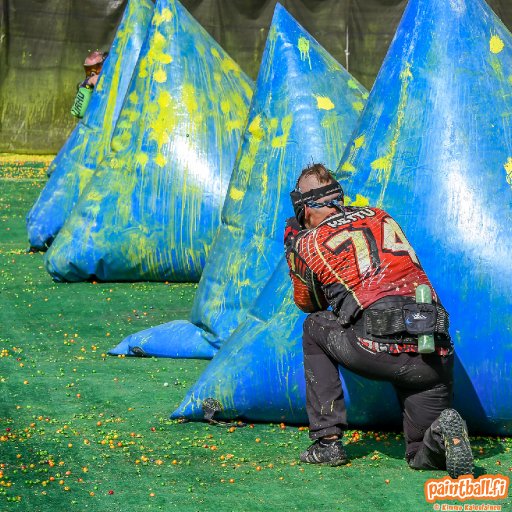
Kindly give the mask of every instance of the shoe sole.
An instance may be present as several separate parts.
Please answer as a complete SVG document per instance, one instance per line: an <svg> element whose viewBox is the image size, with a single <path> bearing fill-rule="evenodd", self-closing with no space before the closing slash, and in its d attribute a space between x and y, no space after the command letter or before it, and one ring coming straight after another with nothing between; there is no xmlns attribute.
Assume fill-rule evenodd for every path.
<svg viewBox="0 0 512 512"><path fill-rule="evenodd" d="M346 465L349 462L348 459L336 459L332 461L320 462L311 461L300 459L302 463L305 463L318 465L331 466L335 467L336 466Z"/></svg>
<svg viewBox="0 0 512 512"><path fill-rule="evenodd" d="M347 464L349 462L348 457L341 458L337 458L326 461L316 460L314 456L306 451L300 457L300 461L304 463L320 465L335 466L339 466Z"/></svg>
<svg viewBox="0 0 512 512"><path fill-rule="evenodd" d="M349 462L348 459L336 459L338 460L327 462L329 463L325 463L325 465L328 465L333 467L345 465Z"/></svg>
<svg viewBox="0 0 512 512"><path fill-rule="evenodd" d="M450 477L456 479L460 476L465 475L469 475L473 473L473 456L468 435L464 421L458 412L453 409L446 409L440 414L439 421L446 452L446 467Z"/></svg>

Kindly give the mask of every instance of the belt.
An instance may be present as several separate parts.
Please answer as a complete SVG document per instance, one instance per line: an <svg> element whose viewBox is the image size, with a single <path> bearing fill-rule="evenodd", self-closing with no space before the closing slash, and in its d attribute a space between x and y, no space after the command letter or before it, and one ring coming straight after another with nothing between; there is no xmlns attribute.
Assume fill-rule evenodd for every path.
<svg viewBox="0 0 512 512"><path fill-rule="evenodd" d="M383 343L394 343L398 342L417 343L417 337L418 333L435 334L435 344L441 346L450 346L450 338L448 330L449 324L448 313L441 304L418 304L412 299L400 297L400 298L391 297L379 300L364 311L357 323L357 330L363 337Z"/></svg>

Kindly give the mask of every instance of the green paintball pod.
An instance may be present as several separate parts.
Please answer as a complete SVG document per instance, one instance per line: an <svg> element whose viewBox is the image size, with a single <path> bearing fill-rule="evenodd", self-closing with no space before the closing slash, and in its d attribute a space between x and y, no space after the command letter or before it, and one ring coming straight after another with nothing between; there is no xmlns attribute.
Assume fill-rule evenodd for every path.
<svg viewBox="0 0 512 512"><path fill-rule="evenodd" d="M90 101L94 89L90 86L80 86L76 95L74 103L71 112L72 115L80 119L83 118Z"/></svg>
<svg viewBox="0 0 512 512"><path fill-rule="evenodd" d="M424 354L431 353L435 351L434 334L418 334L418 352ZM415 296L417 304L432 304L432 295L431 290L429 286L424 284L420 284L416 289Z"/></svg>

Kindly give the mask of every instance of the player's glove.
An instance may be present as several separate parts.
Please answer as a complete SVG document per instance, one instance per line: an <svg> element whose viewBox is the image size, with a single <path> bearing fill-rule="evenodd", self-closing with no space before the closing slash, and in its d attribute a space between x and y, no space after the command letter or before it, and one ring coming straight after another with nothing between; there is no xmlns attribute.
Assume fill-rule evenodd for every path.
<svg viewBox="0 0 512 512"><path fill-rule="evenodd" d="M295 217L292 217L286 220L284 236L284 242L285 252L287 257L292 250L297 236L303 229Z"/></svg>

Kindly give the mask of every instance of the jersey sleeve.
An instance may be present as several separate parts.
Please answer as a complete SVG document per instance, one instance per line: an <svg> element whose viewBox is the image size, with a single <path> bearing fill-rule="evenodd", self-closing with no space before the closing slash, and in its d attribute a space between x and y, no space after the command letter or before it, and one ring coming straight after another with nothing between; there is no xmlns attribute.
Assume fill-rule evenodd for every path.
<svg viewBox="0 0 512 512"><path fill-rule="evenodd" d="M328 307L328 303L324 295L321 285L316 276L311 270L304 259L300 255L295 247L287 255L287 261L290 271L290 275L294 290L294 300L297 306L304 312L309 313L324 310Z"/></svg>

